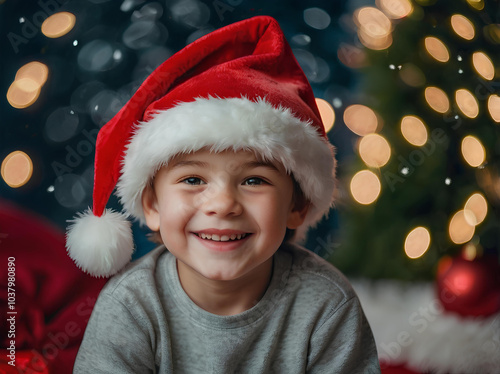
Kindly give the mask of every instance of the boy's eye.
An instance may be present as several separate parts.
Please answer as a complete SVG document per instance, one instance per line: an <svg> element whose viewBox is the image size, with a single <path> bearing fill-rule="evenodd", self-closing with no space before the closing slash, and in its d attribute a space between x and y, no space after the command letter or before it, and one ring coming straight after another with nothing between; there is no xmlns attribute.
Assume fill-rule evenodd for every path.
<svg viewBox="0 0 500 374"><path fill-rule="evenodd" d="M203 180L197 177L190 177L183 180L182 181L183 183L191 185L199 185L204 184Z"/></svg>
<svg viewBox="0 0 500 374"><path fill-rule="evenodd" d="M243 184L246 185L261 185L265 183L266 183L263 179L256 177L252 177L247 179L246 179Z"/></svg>

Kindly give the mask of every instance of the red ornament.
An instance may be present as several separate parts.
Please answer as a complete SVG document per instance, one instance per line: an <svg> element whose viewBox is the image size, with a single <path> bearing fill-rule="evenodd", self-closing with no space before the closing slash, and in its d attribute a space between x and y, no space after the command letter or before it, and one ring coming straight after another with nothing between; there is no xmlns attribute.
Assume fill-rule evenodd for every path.
<svg viewBox="0 0 500 374"><path fill-rule="evenodd" d="M441 260L438 266L437 279L437 288L438 296L445 310L458 313L463 316L488 316L500 311L500 267L498 256L494 255L485 255L470 261L461 257L454 258L446 257Z"/></svg>

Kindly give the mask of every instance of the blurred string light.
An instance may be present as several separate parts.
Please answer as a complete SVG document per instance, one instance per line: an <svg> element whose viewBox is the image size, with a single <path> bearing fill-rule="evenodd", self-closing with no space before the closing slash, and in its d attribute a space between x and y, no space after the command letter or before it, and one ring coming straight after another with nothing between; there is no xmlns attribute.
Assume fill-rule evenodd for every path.
<svg viewBox="0 0 500 374"><path fill-rule="evenodd" d="M369 170L361 170L352 177L350 184L350 191L355 201L363 205L367 205L371 204L376 201L381 191L381 184L379 179L376 174Z"/></svg>
<svg viewBox="0 0 500 374"><path fill-rule="evenodd" d="M1 165L1 175L3 179L7 185L13 188L17 188L22 186L26 184L30 179L33 173L33 164L31 158L25 153L21 151L14 151L5 157Z"/></svg>
<svg viewBox="0 0 500 374"><path fill-rule="evenodd" d="M495 73L495 68L493 63L489 57L485 53L481 52L474 52L472 58L472 62L474 67L478 74L480 74L484 79L489 80L493 80Z"/></svg>
<svg viewBox="0 0 500 374"><path fill-rule="evenodd" d="M488 111L491 117L495 122L500 123L500 97L497 95L493 94L489 96L487 104L488 110Z"/></svg>
<svg viewBox="0 0 500 374"><path fill-rule="evenodd" d="M10 86L7 92L7 100L12 107L20 109L26 108L35 103L39 96L42 87L45 83L48 77L48 67L44 64L37 61L33 61L23 66L17 71L14 82Z"/></svg>
<svg viewBox="0 0 500 374"><path fill-rule="evenodd" d="M482 0L467 0L470 6L477 10L482 10L484 7L484 1Z"/></svg>
<svg viewBox="0 0 500 374"><path fill-rule="evenodd" d="M437 87L430 86L426 88L424 93L426 101L431 108L437 112L443 114L449 111L450 105L449 99L444 91Z"/></svg>
<svg viewBox="0 0 500 374"><path fill-rule="evenodd" d="M325 132L329 132L332 128L334 124L335 120L335 113L333 107L325 100L320 98L316 98L316 103L318 107L320 114L325 130Z"/></svg>
<svg viewBox="0 0 500 374"><path fill-rule="evenodd" d="M443 42L439 39L435 37L426 37L424 40L425 49L433 58L440 62L448 62L450 57L448 49Z"/></svg>
<svg viewBox="0 0 500 374"><path fill-rule="evenodd" d="M374 7L364 7L355 11L354 16L354 21L358 28L358 35L359 39L363 45L370 49L377 50L381 50L389 48L392 44L392 24L389 18L380 10Z"/></svg>
<svg viewBox="0 0 500 374"><path fill-rule="evenodd" d="M429 230L425 227L419 226L410 231L406 237L404 245L404 249L407 256L412 259L417 259L424 255L430 246L431 238Z"/></svg>
<svg viewBox="0 0 500 374"><path fill-rule="evenodd" d="M76 21L76 17L72 13L66 12L60 12L54 14L50 16L42 23L41 28L42 33L46 36L50 38L57 38L62 36L66 34L72 30L74 26Z"/></svg>
<svg viewBox="0 0 500 374"><path fill-rule="evenodd" d="M394 19L399 19L409 16L413 11L413 7L412 3L408 0L376 0L377 5L389 18Z"/></svg>
<svg viewBox="0 0 500 374"><path fill-rule="evenodd" d="M427 128L422 119L416 116L409 115L404 117L401 121L401 132L404 138L411 144L417 146L423 146L427 142L428 138L428 133Z"/></svg>
<svg viewBox="0 0 500 374"><path fill-rule="evenodd" d="M473 214L466 214L466 218L470 219L469 223L472 225L478 225L484 221L488 212L488 205L485 197L480 193L473 193L468 199L464 207L465 211L472 213Z"/></svg>
<svg viewBox="0 0 500 374"><path fill-rule="evenodd" d="M470 224L470 218L466 218L470 211L460 210L453 215L449 223L448 231L450 239L456 244L462 244L467 242L471 240L475 232L475 226Z"/></svg>
<svg viewBox="0 0 500 374"><path fill-rule="evenodd" d="M484 147L480 140L474 136L468 135L462 140L461 147L462 156L469 165L473 167L478 167L482 165L485 161L486 157L486 152Z"/></svg>
<svg viewBox="0 0 500 374"><path fill-rule="evenodd" d="M378 134L369 134L360 139L358 150L361 158L368 166L380 168L387 164L391 156L391 149L389 144L387 140L382 136Z"/></svg>
<svg viewBox="0 0 500 374"><path fill-rule="evenodd" d="M460 110L463 114L469 118L476 118L479 113L479 106L477 100L471 92L466 89L458 89L455 93L455 100Z"/></svg>
<svg viewBox="0 0 500 374"><path fill-rule="evenodd" d="M363 136L376 132L378 125L378 120L377 116L373 110L366 106L358 104L354 104L346 108L343 116L344 122L349 129L353 132L358 135Z"/></svg>
<svg viewBox="0 0 500 374"><path fill-rule="evenodd" d="M453 30L457 35L466 40L472 40L475 35L475 29L473 23L469 19L462 15L458 14L454 14L451 18L451 25Z"/></svg>
<svg viewBox="0 0 500 374"><path fill-rule="evenodd" d="M451 219L449 225L449 235L451 240L456 244L462 244L471 240L475 232L475 227L484 221L488 211L488 205L484 196L480 193L474 193L468 198L463 210L456 212Z"/></svg>

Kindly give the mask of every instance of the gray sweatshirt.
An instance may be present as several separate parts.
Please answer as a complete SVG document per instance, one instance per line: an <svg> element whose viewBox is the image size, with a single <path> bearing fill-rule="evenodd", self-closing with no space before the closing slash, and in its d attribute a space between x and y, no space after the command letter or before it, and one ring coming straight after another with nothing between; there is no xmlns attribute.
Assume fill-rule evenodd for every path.
<svg viewBox="0 0 500 374"><path fill-rule="evenodd" d="M364 374L381 373L372 334L356 295L343 275L330 264L311 252L298 246L286 244L274 254L273 275L265 295L253 308L234 316L218 316L205 311L192 302L183 290L178 277L175 257L163 247L158 248L129 266L110 280L100 294L88 324L74 367L74 373L218 373L333 373Z"/></svg>

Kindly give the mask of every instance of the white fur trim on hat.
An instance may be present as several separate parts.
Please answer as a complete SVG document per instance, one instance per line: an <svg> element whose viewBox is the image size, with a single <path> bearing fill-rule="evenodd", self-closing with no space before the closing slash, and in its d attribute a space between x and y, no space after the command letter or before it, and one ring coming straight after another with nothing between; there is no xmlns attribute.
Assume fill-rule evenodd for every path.
<svg viewBox="0 0 500 374"><path fill-rule="evenodd" d="M500 313L487 317L461 317L444 309L437 296L435 284L429 283L411 284L387 280L381 281L351 280L372 329L377 346L378 355L382 365L404 365L418 372L468 374L473 373L498 374L500 366Z"/></svg>
<svg viewBox="0 0 500 374"><path fill-rule="evenodd" d="M128 147L123 162L122 174L117 184L117 193L126 212L138 218L141 223L145 222L142 208L141 197L143 190L159 168L177 154L193 152L208 146L212 151L251 149L262 155L265 159L278 161L293 175L307 198L312 203L302 227L306 229L317 222L331 207L335 182L333 148L310 124L295 117L288 108L276 108L264 99L253 101L243 97L225 99L209 97L199 98L192 102L181 103L172 108L158 113L149 121L139 123Z"/></svg>
<svg viewBox="0 0 500 374"><path fill-rule="evenodd" d="M98 217L93 215L92 211L89 209L83 213L79 213L75 219L70 221L73 224L68 227L66 245L69 256L73 259L78 267L91 275L99 277L107 277L113 275L130 262L134 247L130 221L127 220L126 215L106 209L102 216Z"/></svg>

